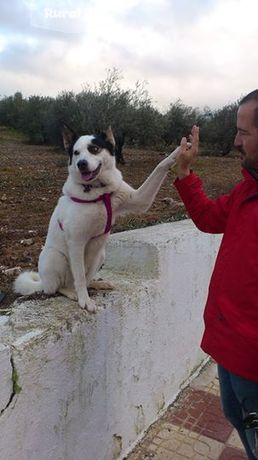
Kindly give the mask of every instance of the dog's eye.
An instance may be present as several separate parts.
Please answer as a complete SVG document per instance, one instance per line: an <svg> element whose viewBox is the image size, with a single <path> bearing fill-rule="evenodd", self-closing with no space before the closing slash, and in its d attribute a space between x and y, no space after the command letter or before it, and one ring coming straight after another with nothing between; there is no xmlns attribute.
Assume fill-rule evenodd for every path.
<svg viewBox="0 0 258 460"><path fill-rule="evenodd" d="M76 150L72 153L77 156L78 154L79 156L80 152Z"/></svg>
<svg viewBox="0 0 258 460"><path fill-rule="evenodd" d="M93 154L96 154L100 152L101 148L95 145L90 145L88 148L89 152Z"/></svg>

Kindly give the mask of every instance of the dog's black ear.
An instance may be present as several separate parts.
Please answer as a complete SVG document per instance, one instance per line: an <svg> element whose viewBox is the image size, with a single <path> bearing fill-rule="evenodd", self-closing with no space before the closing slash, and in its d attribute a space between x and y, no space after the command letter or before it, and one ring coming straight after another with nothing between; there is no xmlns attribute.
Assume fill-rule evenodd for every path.
<svg viewBox="0 0 258 460"><path fill-rule="evenodd" d="M115 146L115 140L112 130L111 126L110 125L104 133L103 133L105 136L105 140L110 143L114 148Z"/></svg>
<svg viewBox="0 0 258 460"><path fill-rule="evenodd" d="M70 153L71 148L78 138L77 134L66 124L63 124L62 134L64 147L67 152Z"/></svg>

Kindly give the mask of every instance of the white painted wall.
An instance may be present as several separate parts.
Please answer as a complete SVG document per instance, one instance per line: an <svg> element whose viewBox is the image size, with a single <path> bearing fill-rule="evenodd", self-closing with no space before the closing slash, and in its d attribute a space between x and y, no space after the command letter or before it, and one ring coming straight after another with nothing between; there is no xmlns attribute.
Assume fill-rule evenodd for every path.
<svg viewBox="0 0 258 460"><path fill-rule="evenodd" d="M188 220L170 224L165 224L113 235L108 246L106 266L101 275L113 280L118 288L112 292L94 294L99 308L95 316L83 311L73 302L61 297L56 297L16 304L10 317L0 317L0 460L111 460L121 458L130 450L146 429L165 409L173 400L194 371L202 365L205 355L198 349L203 328L202 314L208 287L208 283L220 237L202 234Z"/></svg>

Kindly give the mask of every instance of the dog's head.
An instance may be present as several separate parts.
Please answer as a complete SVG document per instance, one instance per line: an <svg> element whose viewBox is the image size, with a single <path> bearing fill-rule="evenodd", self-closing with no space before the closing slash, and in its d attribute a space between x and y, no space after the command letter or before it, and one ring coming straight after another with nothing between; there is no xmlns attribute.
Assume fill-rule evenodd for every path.
<svg viewBox="0 0 258 460"><path fill-rule="evenodd" d="M69 155L69 171L73 176L76 181L82 181L86 183L90 183L96 179L101 177L101 172L114 167L115 165L115 158L114 154L115 142L111 127L109 127L106 131L96 135L86 135L78 137L73 130L66 125L63 126L63 141L65 149Z"/></svg>

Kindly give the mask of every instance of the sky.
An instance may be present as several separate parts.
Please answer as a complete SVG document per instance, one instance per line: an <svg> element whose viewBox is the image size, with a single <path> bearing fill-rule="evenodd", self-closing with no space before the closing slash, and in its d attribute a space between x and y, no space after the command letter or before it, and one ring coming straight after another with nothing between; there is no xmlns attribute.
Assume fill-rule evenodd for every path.
<svg viewBox="0 0 258 460"><path fill-rule="evenodd" d="M162 111L168 108L169 104L181 99L184 104L201 108L207 106L213 109L235 101L258 86L258 0L69 0L2 0L0 16L0 97L7 96L19 91L26 97L32 95L55 96L64 90L79 92L88 84L92 87L106 78L108 69L117 68L121 76L120 86L124 89L134 89L137 82L143 82L155 106Z"/></svg>

